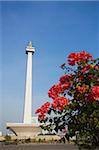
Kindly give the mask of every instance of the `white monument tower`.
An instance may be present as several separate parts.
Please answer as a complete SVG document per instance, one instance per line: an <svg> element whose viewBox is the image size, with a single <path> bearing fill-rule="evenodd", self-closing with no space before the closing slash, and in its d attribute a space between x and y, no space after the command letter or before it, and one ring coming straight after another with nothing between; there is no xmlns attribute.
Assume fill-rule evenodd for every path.
<svg viewBox="0 0 99 150"><path fill-rule="evenodd" d="M34 54L35 50L34 46L33 48L32 46L32 42L30 40L29 44L26 49L27 59L27 69L26 78L26 82L25 97L24 110L24 114L23 123L27 124L31 124L32 122L31 123L32 119L32 55Z"/></svg>
<svg viewBox="0 0 99 150"><path fill-rule="evenodd" d="M34 54L35 50L34 46L33 48L32 46L32 42L30 41L26 49L27 59L27 64L26 79L25 95L24 106L24 113L23 122L21 123L7 123L6 125L7 129L10 129L15 135L20 136L30 137L36 135L41 132L40 123L38 122L38 118L36 117L32 117L32 55Z"/></svg>

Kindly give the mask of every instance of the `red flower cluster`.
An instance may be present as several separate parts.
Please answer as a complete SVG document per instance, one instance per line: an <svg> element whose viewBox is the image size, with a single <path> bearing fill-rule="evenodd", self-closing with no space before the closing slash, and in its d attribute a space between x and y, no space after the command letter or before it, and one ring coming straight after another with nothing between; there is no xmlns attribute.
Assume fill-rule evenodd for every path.
<svg viewBox="0 0 99 150"><path fill-rule="evenodd" d="M76 53L71 53L68 57L68 61L69 65L72 65L73 66L80 62L84 62L83 61L85 62L87 60L93 60L92 54L91 56L89 53L88 53L84 51Z"/></svg>
<svg viewBox="0 0 99 150"><path fill-rule="evenodd" d="M73 78L74 75L72 74L65 75L67 74L63 75L62 78L61 76L59 80L61 85L62 85L62 90L63 92L71 86L71 82Z"/></svg>
<svg viewBox="0 0 99 150"><path fill-rule="evenodd" d="M51 87L49 91L48 92L48 96L53 99L52 104L51 104L48 102L41 106L41 108L37 109L36 113L40 114L38 116L38 117L40 121L44 120L46 116L46 113L50 110L48 109L53 108L53 110L56 110L63 111L64 107L70 103L69 99L65 98L66 97L62 95L68 95L72 97L76 95L76 97L74 97L74 100L77 100L77 103L79 99L83 101L84 100L89 102L93 102L94 101L99 100L99 86L95 86L91 87L92 83L91 85L89 78L96 78L95 82L92 80L94 84L96 81L98 83L97 73L96 73L99 68L99 66L95 63L96 65L93 63L90 64L90 60L94 62L93 59L92 55L84 51L76 53L71 53L68 57L68 61L69 65L75 66L73 65L78 65L78 68L75 70L77 71L73 70L70 69L70 71L74 71L73 74L66 74L61 77L60 76L59 83ZM69 69L67 68L66 68L66 64L65 63L60 66L62 69ZM75 86L79 83L77 82L80 82L81 86ZM86 77L86 82L85 83L85 79ZM92 71L89 70L92 69ZM87 82L88 79L89 82ZM71 102L73 102L72 99ZM72 108L74 107L73 105ZM95 73L94 71L95 69ZM88 84L90 85L87 85ZM89 88L90 87L92 88Z"/></svg>
<svg viewBox="0 0 99 150"><path fill-rule="evenodd" d="M92 94L95 100L99 100L99 86L93 86L92 89Z"/></svg>
<svg viewBox="0 0 99 150"><path fill-rule="evenodd" d="M71 85L71 83L70 82L66 82L66 83L62 85L62 88L63 92L68 89Z"/></svg>
<svg viewBox="0 0 99 150"><path fill-rule="evenodd" d="M57 95L61 93L62 93L62 88L61 84L57 84L53 86L52 86L50 90L48 92L48 96L52 98L53 99L54 99L59 96Z"/></svg>
<svg viewBox="0 0 99 150"><path fill-rule="evenodd" d="M68 57L68 61L69 65L73 65L71 66L75 65L78 58L77 55L77 53L71 53Z"/></svg>
<svg viewBox="0 0 99 150"><path fill-rule="evenodd" d="M89 64L83 68L82 71L84 74L87 70L88 71L94 67L90 64Z"/></svg>
<svg viewBox="0 0 99 150"><path fill-rule="evenodd" d="M64 76L63 74L62 78L61 76L59 80L61 84L67 83L65 82L68 81L70 76L65 74Z"/></svg>
<svg viewBox="0 0 99 150"><path fill-rule="evenodd" d="M85 86L77 86L77 90L81 93L87 92L85 91L90 87L87 85Z"/></svg>
<svg viewBox="0 0 99 150"><path fill-rule="evenodd" d="M70 85L70 82L67 82L65 83L62 81L66 79L64 79L60 81L65 84L58 83L60 84L58 84L54 85L49 91L48 93L49 97L51 97L53 100L52 104L52 108L55 110L60 110L60 111L64 109L64 106L68 104L69 102L69 100L64 97L62 97L58 94L62 94L69 86L70 88L71 83ZM63 77L61 78L65 78L67 77Z"/></svg>
<svg viewBox="0 0 99 150"><path fill-rule="evenodd" d="M40 107L40 108L36 110L36 113L39 113L38 118L40 120L44 120L45 116L45 115L49 110L50 104L51 103L47 102L45 104Z"/></svg>
<svg viewBox="0 0 99 150"><path fill-rule="evenodd" d="M96 66L95 64L94 68L95 70L99 70L99 66Z"/></svg>
<svg viewBox="0 0 99 150"><path fill-rule="evenodd" d="M82 71L84 73L88 71L93 68L93 69L98 70L99 70L99 66L94 65L96 66L94 66L90 64L89 64L83 68Z"/></svg>
<svg viewBox="0 0 99 150"><path fill-rule="evenodd" d="M91 90L87 97L86 96L87 100L88 101L92 102L98 100L99 100L99 86L93 86L92 85Z"/></svg>
<svg viewBox="0 0 99 150"><path fill-rule="evenodd" d="M53 86L51 88L48 92L48 96L53 99L54 99L60 95L58 94L62 94L65 90L69 88L71 84L70 82L67 82L63 84L60 83Z"/></svg>
<svg viewBox="0 0 99 150"><path fill-rule="evenodd" d="M52 108L55 110L59 110L62 111L63 110L65 105L69 104L69 100L64 97L56 97L52 104Z"/></svg>

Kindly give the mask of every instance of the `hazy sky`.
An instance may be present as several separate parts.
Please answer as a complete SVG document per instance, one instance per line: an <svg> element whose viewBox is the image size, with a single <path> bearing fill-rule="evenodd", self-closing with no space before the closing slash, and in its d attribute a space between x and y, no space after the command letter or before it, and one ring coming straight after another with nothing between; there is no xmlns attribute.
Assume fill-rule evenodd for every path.
<svg viewBox="0 0 99 150"><path fill-rule="evenodd" d="M58 67L67 60L66 58L70 52L85 50L90 53L96 58L99 54L99 2L48 2L0 2L0 14L1 18L0 33L1 33L0 40L0 112L0 130L4 129L6 122L20 122L22 121L24 101L25 82L26 62L26 58L25 49L28 43L28 41L33 40L33 46L37 49L33 57L33 115L35 114L35 110L42 104L46 101L50 101L47 95L48 90L53 84L57 83L59 78L64 72Z"/></svg>

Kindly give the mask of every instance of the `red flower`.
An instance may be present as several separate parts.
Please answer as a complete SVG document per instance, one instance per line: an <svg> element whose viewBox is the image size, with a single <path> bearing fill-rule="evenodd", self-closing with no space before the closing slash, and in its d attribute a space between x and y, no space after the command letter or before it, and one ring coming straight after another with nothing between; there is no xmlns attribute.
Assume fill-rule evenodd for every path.
<svg viewBox="0 0 99 150"><path fill-rule="evenodd" d="M77 86L77 90L81 93L87 92L85 91L90 87L86 85L87 86Z"/></svg>
<svg viewBox="0 0 99 150"><path fill-rule="evenodd" d="M89 70L93 68L93 66L89 64L83 68L82 71L84 73Z"/></svg>
<svg viewBox="0 0 99 150"><path fill-rule="evenodd" d="M91 56L89 53L88 53L84 51L80 52L77 53L78 57L78 61L93 60L92 54Z"/></svg>
<svg viewBox="0 0 99 150"><path fill-rule="evenodd" d="M45 119L45 115L49 110L50 104L51 103L47 102L45 104L40 107L40 108L36 110L36 113L40 114L38 116L38 118L40 121Z"/></svg>
<svg viewBox="0 0 99 150"><path fill-rule="evenodd" d="M53 99L56 99L54 98L58 96L58 94L50 90L48 92L48 96Z"/></svg>
<svg viewBox="0 0 99 150"><path fill-rule="evenodd" d="M77 53L71 53L68 57L68 61L69 65L73 65L71 66L75 65L78 58L77 55Z"/></svg>
<svg viewBox="0 0 99 150"><path fill-rule="evenodd" d="M68 82L66 83L62 86L63 92L71 86L71 84L72 83Z"/></svg>
<svg viewBox="0 0 99 150"><path fill-rule="evenodd" d="M53 86L52 86L50 90L48 92L48 96L52 98L53 99L55 99L58 95L58 94L62 93L62 85L61 84L57 84Z"/></svg>
<svg viewBox="0 0 99 150"><path fill-rule="evenodd" d="M38 108L35 113L40 113L41 112L41 108Z"/></svg>
<svg viewBox="0 0 99 150"><path fill-rule="evenodd" d="M45 120L45 114L39 114L38 116L38 120L41 121Z"/></svg>
<svg viewBox="0 0 99 150"><path fill-rule="evenodd" d="M65 105L69 104L69 100L64 97L56 97L52 104L53 109L56 110L61 110L59 111L63 110Z"/></svg>
<svg viewBox="0 0 99 150"><path fill-rule="evenodd" d="M47 101L46 103L42 105L39 109L36 110L36 113L40 113L43 114L48 112L50 105L49 101L48 103Z"/></svg>
<svg viewBox="0 0 99 150"><path fill-rule="evenodd" d="M94 86L90 89L92 89L92 92L94 99L99 100L99 86Z"/></svg>
<svg viewBox="0 0 99 150"><path fill-rule="evenodd" d="M65 82L69 80L69 75L65 75L67 74L63 75L62 78L61 76L59 80L61 84L67 83Z"/></svg>
<svg viewBox="0 0 99 150"><path fill-rule="evenodd" d="M84 51L76 53L71 53L68 57L68 61L69 65L72 65L73 66L77 64L78 63L79 63L83 62L87 60L88 61L89 60L93 60L92 54L91 56L89 53L88 53Z"/></svg>
<svg viewBox="0 0 99 150"><path fill-rule="evenodd" d="M96 66L95 64L94 68L95 70L99 70L99 66Z"/></svg>
<svg viewBox="0 0 99 150"><path fill-rule="evenodd" d="M87 97L86 96L86 100L92 102L96 100L94 97L93 93L89 93Z"/></svg>

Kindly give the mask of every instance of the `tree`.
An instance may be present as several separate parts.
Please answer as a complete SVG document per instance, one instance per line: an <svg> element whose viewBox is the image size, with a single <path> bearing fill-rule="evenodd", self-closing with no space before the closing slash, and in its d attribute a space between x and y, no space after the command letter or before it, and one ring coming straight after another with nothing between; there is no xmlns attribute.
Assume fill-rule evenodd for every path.
<svg viewBox="0 0 99 150"><path fill-rule="evenodd" d="M61 131L65 131L68 126L68 130L65 135L67 139L76 135L78 141L76 142L79 146L80 141L82 141L82 145L90 146L93 150L95 146L99 146L98 144L99 142L99 77L99 59L94 59L93 56L88 53L84 51L81 52L75 53L71 53L68 57L68 67L65 63L60 66L64 71L64 75L59 79L59 83L52 86L48 92L48 96L52 99L52 103L47 102L36 111L37 114L38 112L39 121L43 123L42 128L52 132L53 130L57 132L60 130Z"/></svg>

